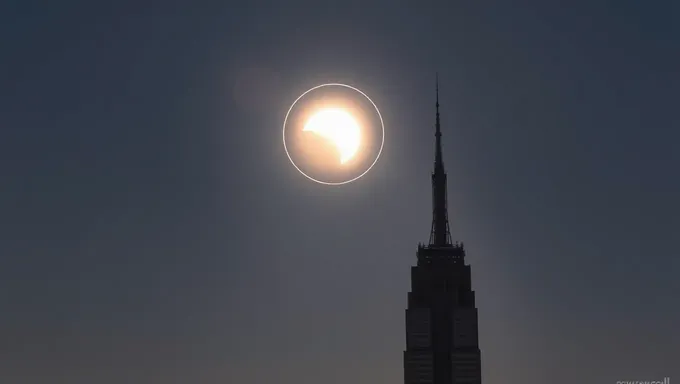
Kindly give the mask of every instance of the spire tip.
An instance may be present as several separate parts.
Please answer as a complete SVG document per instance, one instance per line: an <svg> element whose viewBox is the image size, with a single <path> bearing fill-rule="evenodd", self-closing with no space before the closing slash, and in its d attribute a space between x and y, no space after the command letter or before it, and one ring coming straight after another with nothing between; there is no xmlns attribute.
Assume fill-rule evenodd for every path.
<svg viewBox="0 0 680 384"><path fill-rule="evenodd" d="M438 72L436 72L436 105L439 106L439 100L438 83Z"/></svg>

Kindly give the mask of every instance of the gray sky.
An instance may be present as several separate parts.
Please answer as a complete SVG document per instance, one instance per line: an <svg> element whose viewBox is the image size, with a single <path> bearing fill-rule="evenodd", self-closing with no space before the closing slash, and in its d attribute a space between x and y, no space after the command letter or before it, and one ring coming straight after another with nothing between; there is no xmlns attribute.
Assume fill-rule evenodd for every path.
<svg viewBox="0 0 680 384"><path fill-rule="evenodd" d="M417 243L428 239L430 224L430 175L433 160L434 72L440 72L442 122L453 237L466 243L479 310L484 383L614 383L618 380L680 379L680 289L677 235L680 230L680 165L677 102L680 98L680 3L669 1L363 1L323 2L301 1L121 1L113 2L71 1L8 1L0 5L0 167L0 382L16 384L166 383L393 384L403 382L404 310ZM291 102L309 87L331 81L357 85L379 105L386 124L384 154L373 170L358 182L335 188L312 184L289 164L280 139L281 123Z"/></svg>

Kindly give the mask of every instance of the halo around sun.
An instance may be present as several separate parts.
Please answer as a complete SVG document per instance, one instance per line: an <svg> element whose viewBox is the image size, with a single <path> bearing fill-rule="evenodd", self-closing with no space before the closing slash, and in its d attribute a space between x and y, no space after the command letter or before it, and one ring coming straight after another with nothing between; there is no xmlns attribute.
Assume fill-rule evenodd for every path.
<svg viewBox="0 0 680 384"><path fill-rule="evenodd" d="M283 141L285 152L291 163L302 175L315 182L327 185L340 185L349 183L363 177L377 163L384 145L384 123L378 107L366 94L357 88L346 84L336 83L329 83L316 86L301 94L292 104L286 114L283 125Z"/></svg>

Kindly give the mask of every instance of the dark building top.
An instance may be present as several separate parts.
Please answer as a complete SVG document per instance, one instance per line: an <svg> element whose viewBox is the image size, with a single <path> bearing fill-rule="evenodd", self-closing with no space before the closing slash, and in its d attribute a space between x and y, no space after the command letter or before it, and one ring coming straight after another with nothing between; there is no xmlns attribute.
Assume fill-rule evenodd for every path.
<svg viewBox="0 0 680 384"><path fill-rule="evenodd" d="M429 244L418 246L417 265L411 268L411 290L408 294L408 307L406 311L406 349L404 353L404 384L481 384L481 361L478 343L478 326L475 293L472 289L470 266L465 264L465 250L462 243L452 242L448 219L447 194L447 179L442 156L441 129L439 109L439 92L437 83L436 92L435 150L434 169L432 175L432 206L433 216Z"/></svg>
<svg viewBox="0 0 680 384"><path fill-rule="evenodd" d="M435 146L435 154L434 169L432 175L432 189L433 219L429 244L431 246L448 246L452 245L448 219L447 194L447 176L444 167L442 152L440 116L439 109L439 96L438 79L437 77L436 90L436 101Z"/></svg>

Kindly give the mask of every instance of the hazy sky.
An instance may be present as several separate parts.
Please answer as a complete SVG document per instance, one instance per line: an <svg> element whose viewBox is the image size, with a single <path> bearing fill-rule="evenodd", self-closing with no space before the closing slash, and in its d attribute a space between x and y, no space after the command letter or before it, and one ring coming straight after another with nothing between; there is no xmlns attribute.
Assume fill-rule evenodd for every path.
<svg viewBox="0 0 680 384"><path fill-rule="evenodd" d="M680 3L676 1L252 1L8 1L0 6L0 382L11 384L186 384L399 384L403 382L404 312L418 241L427 241L431 222L430 175L433 160L434 73L440 71L442 122L453 238L465 242L478 301L484 384L614 383L618 380L680 378L680 166L678 101L680 97ZM307 88L328 81L347 82L364 90L380 106L386 126L386 147L376 167L360 181L341 187L316 186L289 165L281 140L281 123L291 102Z"/></svg>

